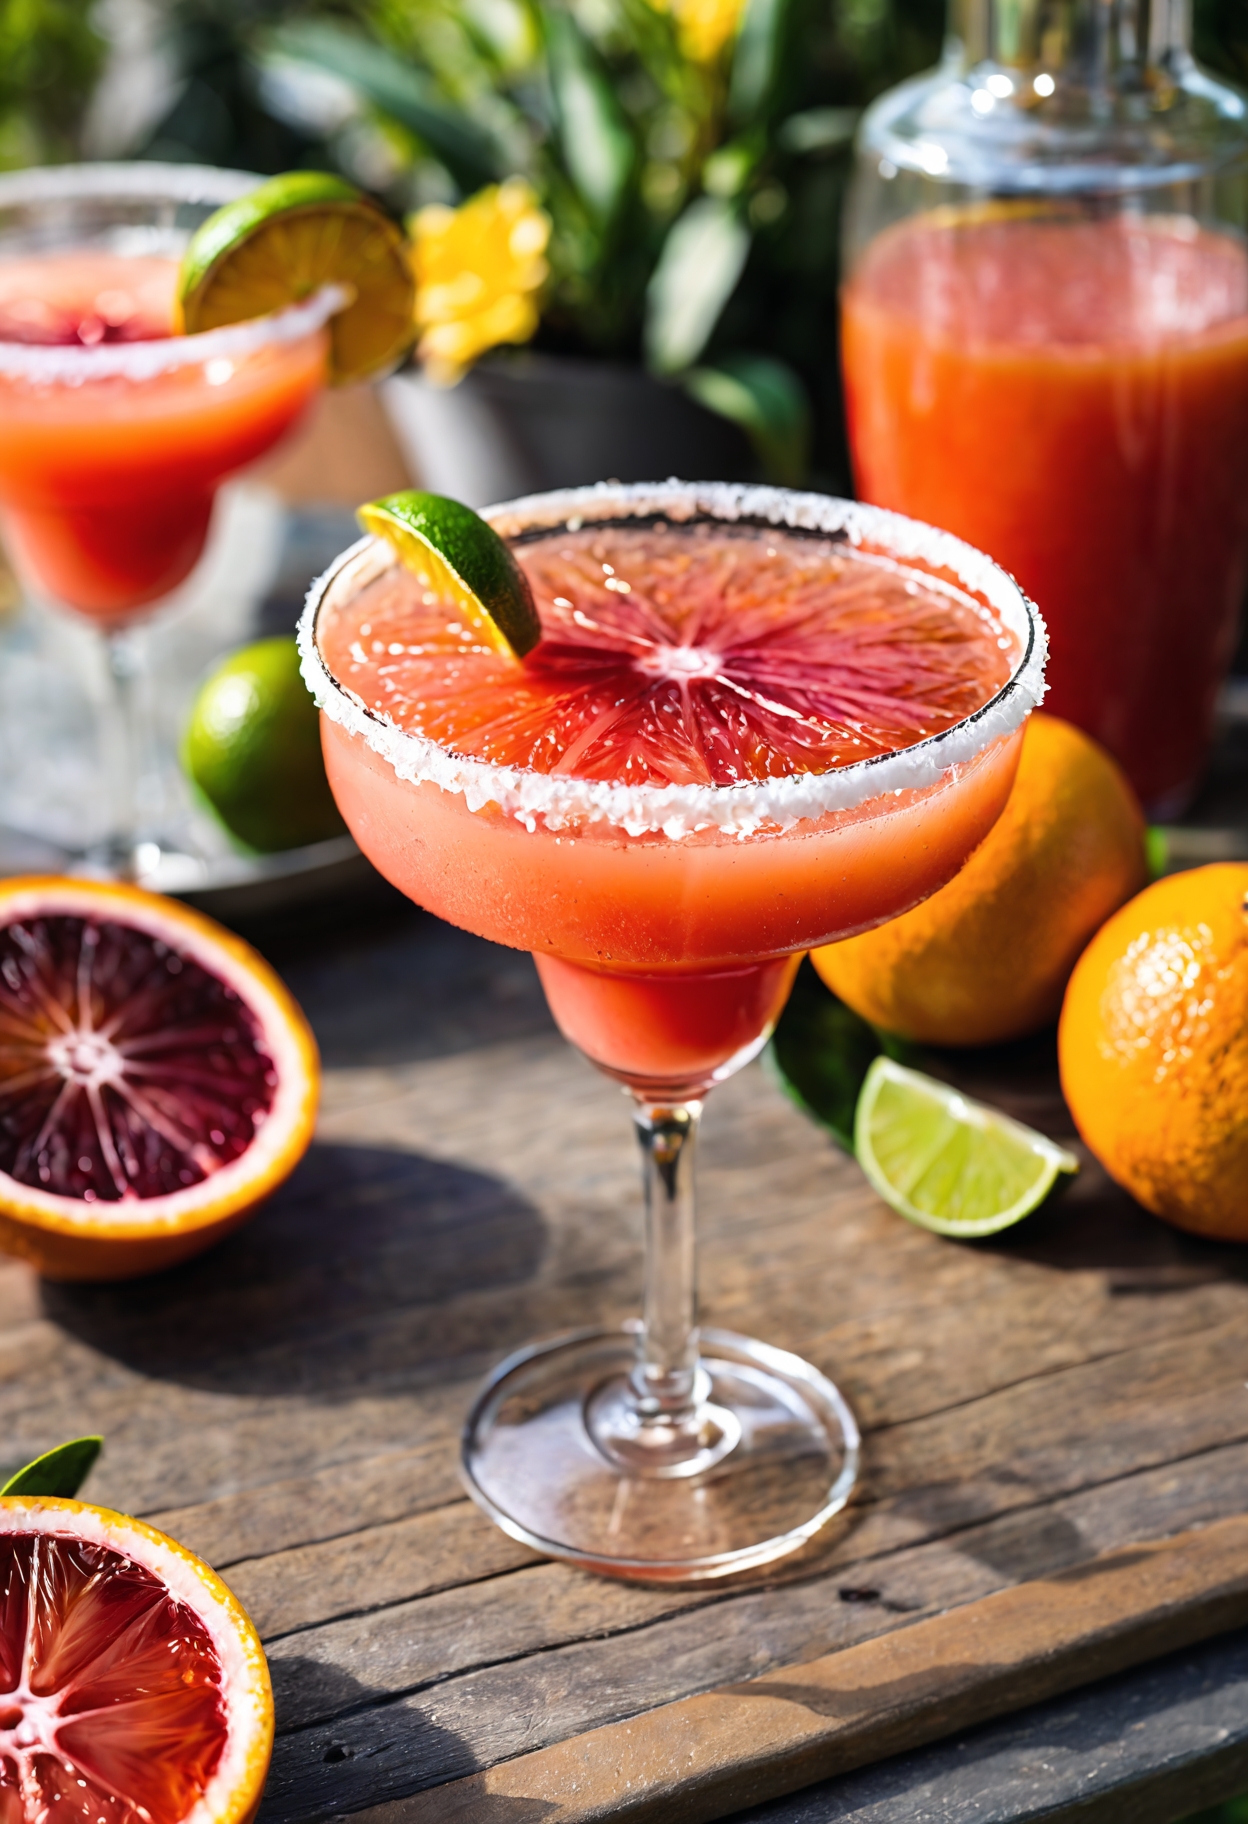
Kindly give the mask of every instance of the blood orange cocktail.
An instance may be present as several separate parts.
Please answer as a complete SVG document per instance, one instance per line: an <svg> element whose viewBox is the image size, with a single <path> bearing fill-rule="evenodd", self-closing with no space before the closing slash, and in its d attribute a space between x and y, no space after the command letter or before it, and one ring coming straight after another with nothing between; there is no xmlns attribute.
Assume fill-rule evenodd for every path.
<svg viewBox="0 0 1248 1824"><path fill-rule="evenodd" d="M1101 740L1122 763L1145 802L1162 812L1179 808L1199 774L1248 576L1248 251L1240 239L1176 218L1119 215L1107 220L1001 203L982 210L932 212L877 235L850 278L843 298L843 364L856 484L863 499L940 524L993 554L1039 603L1051 633L1051 707Z"/></svg>
<svg viewBox="0 0 1248 1824"><path fill-rule="evenodd" d="M172 257L128 256L102 246L0 259L0 343L49 354L0 357L0 512L7 537L50 595L79 612L107 622L127 621L185 579L203 550L216 490L224 479L268 450L298 419L324 379L325 340L315 320L294 336L208 351L187 362L185 344L169 347L178 265ZM52 350L99 351L104 360L59 365ZM136 345L129 362L106 355Z"/></svg>
<svg viewBox="0 0 1248 1824"><path fill-rule="evenodd" d="M534 497L488 515L512 546L533 587L544 637L522 665L496 655L429 584L375 539L353 548L314 592L301 628L306 674L322 706L326 759L338 804L365 853L412 899L478 934L533 951L554 1015L566 1036L633 1091L648 1174L649 1272L640 1359L630 1368L631 1335L552 1345L499 1372L470 1423L465 1456L472 1490L501 1524L546 1549L626 1575L709 1576L791 1551L844 1501L853 1478L857 1434L837 1391L809 1366L741 1338L699 1342L692 1323L691 1141L701 1097L765 1043L802 950L891 918L947 881L991 826L1009 794L1024 718L1042 690L1043 631L1017 587L987 559L928 527L824 497L674 484Z"/></svg>
<svg viewBox="0 0 1248 1824"><path fill-rule="evenodd" d="M101 770L113 828L89 860L97 869L129 876L159 867L161 830L140 822L141 782L155 774L143 692L139 621L191 572L204 546L216 491L225 479L260 455L292 426L324 380L328 341L325 325L342 298L331 289L289 310L198 336L173 335L174 291L180 255L194 229L220 206L247 193L259 180L245 174L152 164L61 167L0 175L0 530L32 589L93 622L103 641L111 698L101 719Z"/></svg>

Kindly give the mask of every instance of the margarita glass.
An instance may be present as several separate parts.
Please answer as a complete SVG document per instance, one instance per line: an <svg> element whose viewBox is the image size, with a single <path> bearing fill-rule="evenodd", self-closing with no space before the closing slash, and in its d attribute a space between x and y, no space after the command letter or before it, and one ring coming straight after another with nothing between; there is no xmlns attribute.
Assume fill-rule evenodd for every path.
<svg viewBox="0 0 1248 1824"><path fill-rule="evenodd" d="M542 1551L623 1577L699 1580L766 1563L799 1548L845 1503L855 1479L860 1439L845 1399L818 1369L779 1348L695 1324L693 1146L704 1095L760 1051L786 998L800 952L894 917L950 879L998 817L1011 787L1025 718L1043 692L1044 628L1007 574L958 540L887 512L784 490L673 483L536 496L487 513L530 577L544 638L521 667L486 649L380 539L361 540L314 586L300 629L305 675L319 703L330 784L354 837L379 870L416 902L483 937L532 951L560 1030L632 1094L645 1171L647 1267L642 1323L543 1342L508 1359L487 1381L466 1424L462 1462L472 1495L505 1530Z"/></svg>
<svg viewBox="0 0 1248 1824"><path fill-rule="evenodd" d="M112 830L95 863L123 875L134 873L140 838L140 777L151 766L136 626L192 571L203 549L219 484L267 451L296 422L324 381L328 319L342 298L334 287L272 316L191 337L171 333L179 258L194 229L219 207L254 188L260 180L244 173L139 163L44 169L0 176L0 525L21 572L38 592L94 624L103 641L110 694L101 733L110 787Z"/></svg>

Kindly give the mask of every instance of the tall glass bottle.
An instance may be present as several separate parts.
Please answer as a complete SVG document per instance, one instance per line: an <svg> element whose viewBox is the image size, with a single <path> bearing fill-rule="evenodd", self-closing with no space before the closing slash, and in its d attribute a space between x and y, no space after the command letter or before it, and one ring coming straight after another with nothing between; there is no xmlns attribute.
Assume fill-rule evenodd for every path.
<svg viewBox="0 0 1248 1824"><path fill-rule="evenodd" d="M1198 782L1248 573L1248 101L1196 65L1189 52L1190 0L952 0L951 32L941 67L884 95L865 116L849 204L843 302L843 356L852 458L860 496L955 531L1012 570L1046 615L1052 643L1049 708L1083 726L1116 754L1154 814L1180 809Z"/></svg>

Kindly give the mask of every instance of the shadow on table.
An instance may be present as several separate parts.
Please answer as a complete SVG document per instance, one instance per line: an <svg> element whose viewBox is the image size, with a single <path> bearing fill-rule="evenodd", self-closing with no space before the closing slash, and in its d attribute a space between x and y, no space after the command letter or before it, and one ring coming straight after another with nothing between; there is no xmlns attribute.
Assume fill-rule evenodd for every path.
<svg viewBox="0 0 1248 1824"><path fill-rule="evenodd" d="M312 1023L326 1069L388 1068L555 1034L531 956L479 939L409 905L368 918L344 918L337 928L310 940L301 930L250 931L296 995Z"/></svg>
<svg viewBox="0 0 1248 1824"><path fill-rule="evenodd" d="M110 1285L41 1284L45 1316L98 1351L146 1375L215 1391L336 1399L403 1389L440 1362L499 1348L498 1319L487 1295L531 1281L544 1257L547 1236L541 1215L515 1188L489 1174L392 1148L314 1145L292 1178L246 1226L198 1259L159 1275Z"/></svg>
<svg viewBox="0 0 1248 1824"><path fill-rule="evenodd" d="M1152 1216L1115 1184L1077 1141L1074 1125L1062 1096L1058 1076L1056 1030L1052 1029L1011 1044L968 1051L931 1051L924 1063L934 1074L1080 1152L1082 1164L1078 1177L1046 1206L1017 1227L976 1245L1063 1270L1106 1269L1113 1294L1164 1293L1222 1280L1248 1278L1248 1252L1190 1236Z"/></svg>
<svg viewBox="0 0 1248 1824"><path fill-rule="evenodd" d="M271 1770L257 1824L308 1824L446 1784L477 1771L480 1764L469 1742L425 1713L420 1693L409 1699L385 1699L339 1668L313 1658L274 1657L272 1666L278 1735ZM558 1807L550 1801L475 1793L471 1805L473 1824L537 1824ZM332 1719L293 1730L283 1728L283 1712L288 1698L306 1698L306 1685L313 1685ZM431 1710L436 1702L436 1686L430 1694Z"/></svg>
<svg viewBox="0 0 1248 1824"><path fill-rule="evenodd" d="M1084 1152L1080 1174L1061 1195L1017 1227L976 1245L1067 1272L1102 1269L1111 1295L1154 1295L1186 1291L1201 1285L1248 1279L1248 1250L1192 1236L1151 1215L1112 1181L1094 1159Z"/></svg>

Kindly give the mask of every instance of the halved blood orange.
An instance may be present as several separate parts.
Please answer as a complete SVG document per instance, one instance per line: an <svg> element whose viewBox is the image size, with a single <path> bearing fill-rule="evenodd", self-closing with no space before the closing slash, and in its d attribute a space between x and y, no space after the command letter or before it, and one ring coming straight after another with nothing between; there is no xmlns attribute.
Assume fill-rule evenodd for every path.
<svg viewBox="0 0 1248 1824"><path fill-rule="evenodd" d="M319 1067L315 1043L302 1013L273 970L250 946L196 911L133 886L32 876L0 881L0 1247L24 1257L54 1279L105 1279L154 1271L201 1250L244 1219L291 1171L309 1145L316 1113Z"/></svg>
<svg viewBox="0 0 1248 1824"><path fill-rule="evenodd" d="M74 1500L16 1496L0 1499L0 1824L246 1824L258 1806L273 1744L273 1708L267 1665L255 1630L237 1600L204 1562L144 1522Z"/></svg>

